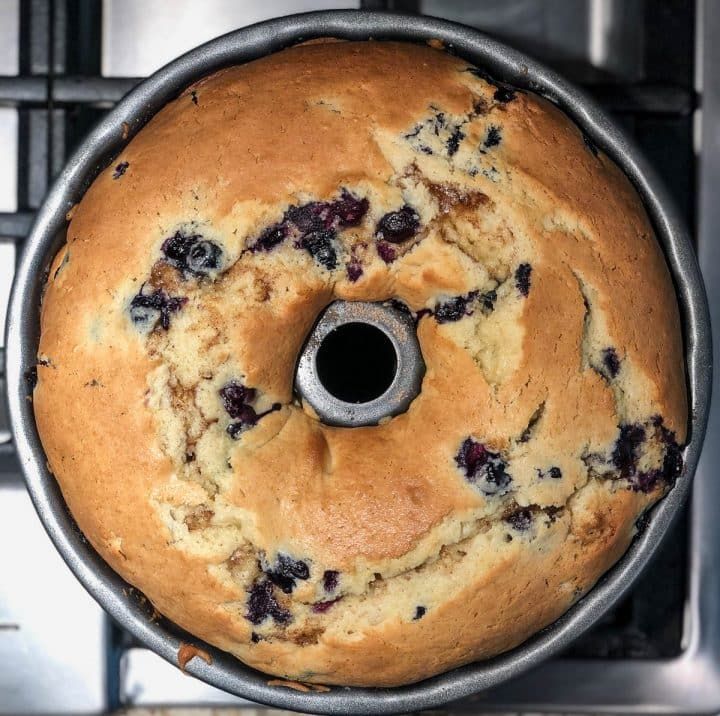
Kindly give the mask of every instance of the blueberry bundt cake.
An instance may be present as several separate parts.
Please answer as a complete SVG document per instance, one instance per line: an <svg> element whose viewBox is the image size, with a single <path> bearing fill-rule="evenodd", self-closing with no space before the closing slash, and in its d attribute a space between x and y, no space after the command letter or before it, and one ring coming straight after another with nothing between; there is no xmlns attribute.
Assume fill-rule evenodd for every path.
<svg viewBox="0 0 720 716"><path fill-rule="evenodd" d="M276 676L327 684L388 686L407 683L510 649L564 613L626 550L644 513L681 475L687 411L679 316L671 278L638 195L621 171L551 102L495 81L481 70L438 50L404 43L328 41L301 45L200 80L159 112L96 179L72 214L66 243L51 266L44 300L34 402L37 423L52 471L81 530L112 567L147 596L162 615L252 666ZM374 426L349 428L327 426L294 393L294 369L305 339L325 307L335 300L393 302L412 314L425 365L421 390L405 412Z"/></svg>

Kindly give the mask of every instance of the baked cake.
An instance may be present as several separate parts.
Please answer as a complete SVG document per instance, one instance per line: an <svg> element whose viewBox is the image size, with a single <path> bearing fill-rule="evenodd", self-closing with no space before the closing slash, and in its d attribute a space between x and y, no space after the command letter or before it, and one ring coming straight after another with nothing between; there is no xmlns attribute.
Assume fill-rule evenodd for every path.
<svg viewBox="0 0 720 716"><path fill-rule="evenodd" d="M620 169L551 102L501 83L467 62L430 47L403 43L326 41L301 45L202 79L157 113L97 178L72 213L66 244L51 265L43 306L34 408L47 459L78 525L103 558L164 615L190 632L268 674L322 684L388 686L409 683L512 648L563 614L625 552L647 510L681 475L687 413L681 331L672 281L640 198ZM334 300L393 302L412 314L426 367L421 390L406 412L373 427L327 427L293 395L294 369L306 337L322 310Z"/></svg>

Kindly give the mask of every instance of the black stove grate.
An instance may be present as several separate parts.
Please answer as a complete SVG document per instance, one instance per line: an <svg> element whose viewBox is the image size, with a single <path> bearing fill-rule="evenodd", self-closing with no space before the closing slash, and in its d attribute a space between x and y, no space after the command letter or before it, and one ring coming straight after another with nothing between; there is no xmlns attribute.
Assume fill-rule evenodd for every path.
<svg viewBox="0 0 720 716"><path fill-rule="evenodd" d="M10 106L18 111L18 211L0 214L0 236L21 244L50 183L70 153L106 111L140 80L136 78L110 78L101 76L101 23L102 3L97 0L21 0L20 37L20 74L12 77L0 77L0 106ZM524 47L522 39L504 36L518 47L538 56L585 85L586 89L630 131L663 176L693 231L696 224L692 117L697 101L693 86L694 58L694 3L681 0L641 2L645 41L641 77L628 82L613 76L590 77L581 63L567 67L537 46ZM681 517L662 550L630 595L604 620L571 647L567 655L580 658L636 659L677 656L680 652L687 583L688 518ZM363 8L420 12L424 3L404 0L364 0ZM116 656L133 641L116 626L113 637ZM457 19L463 3L449 2L451 19Z"/></svg>

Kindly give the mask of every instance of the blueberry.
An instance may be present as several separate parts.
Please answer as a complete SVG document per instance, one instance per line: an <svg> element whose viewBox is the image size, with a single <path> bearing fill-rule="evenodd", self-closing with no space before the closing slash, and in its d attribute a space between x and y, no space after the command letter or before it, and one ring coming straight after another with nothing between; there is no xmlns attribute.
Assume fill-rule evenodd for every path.
<svg viewBox="0 0 720 716"><path fill-rule="evenodd" d="M548 477L554 479L562 479L562 470L558 467L554 466L546 471L542 471L541 469L537 469L538 477L541 479Z"/></svg>
<svg viewBox="0 0 720 716"><path fill-rule="evenodd" d="M367 212L369 205L367 198L359 198L343 188L339 199L329 202L313 202L300 206L293 206L286 212L285 220L293 223L302 234L330 228L355 226L360 223Z"/></svg>
<svg viewBox="0 0 720 716"><path fill-rule="evenodd" d="M610 378L615 378L619 372L620 368L620 361L614 348L611 347L603 349L602 353L602 361L607 373Z"/></svg>
<svg viewBox="0 0 720 716"><path fill-rule="evenodd" d="M222 260L222 250L216 243L205 239L199 234L188 234L178 231L171 237L165 240L161 248L167 262L185 274L200 276L205 275L212 271L220 268Z"/></svg>
<svg viewBox="0 0 720 716"><path fill-rule="evenodd" d="M191 100L193 104L198 105L198 101L197 92L193 90L190 94L191 94Z"/></svg>
<svg viewBox="0 0 720 716"><path fill-rule="evenodd" d="M633 453L633 460L628 461L632 464L632 469L627 476L631 486L635 491L650 492L663 480L666 484L672 486L680 475L683 467L683 461L681 449L675 439L675 434L664 426L661 416L655 416L651 421L659 434L660 441L666 446L666 450L661 468L639 473L635 472L636 459ZM633 439L639 444L643 440L638 440L638 434ZM631 437L625 442L632 444L633 438ZM625 451L630 453L630 449L626 446ZM640 426L627 426L637 428Z"/></svg>
<svg viewBox="0 0 720 716"><path fill-rule="evenodd" d="M260 251L269 251L281 243L287 238L289 231L288 225L282 222L271 226L264 230L261 234L250 247L253 252Z"/></svg>
<svg viewBox="0 0 720 716"><path fill-rule="evenodd" d="M296 226L301 233L307 233L330 227L332 222L328 222L327 226L321 215L327 205L320 202L312 202L307 204L299 206L293 206L289 208L285 215L285 220L291 222Z"/></svg>
<svg viewBox="0 0 720 716"><path fill-rule="evenodd" d="M522 263L517 267L515 274L515 280L517 288L523 296L527 297L531 286L531 278L532 268L530 264L526 263Z"/></svg>
<svg viewBox="0 0 720 716"><path fill-rule="evenodd" d="M377 241L377 251L380 257L386 264L390 264L397 258L397 254L395 248L390 244L385 241Z"/></svg>
<svg viewBox="0 0 720 716"><path fill-rule="evenodd" d="M134 324L142 330L149 332L159 323L164 330L169 330L171 314L180 310L187 301L187 297L172 297L160 288L150 293L142 293L142 289L130 302L130 317Z"/></svg>
<svg viewBox="0 0 720 716"><path fill-rule="evenodd" d="M501 140L501 134L500 129L496 126L490 126L487 133L486 137L484 141L484 147L489 148L495 147L500 144Z"/></svg>
<svg viewBox="0 0 720 716"><path fill-rule="evenodd" d="M226 429L227 433L234 439L237 439L242 432L254 426L257 422L259 417L254 409L248 405L243 405L239 410L235 422L230 423Z"/></svg>
<svg viewBox="0 0 720 716"><path fill-rule="evenodd" d="M644 427L638 424L626 424L621 426L620 430L620 434L616 442L612 455L612 459L615 466L620 472L622 478L627 478L635 474L638 457L637 453L640 445L644 442L646 435Z"/></svg>
<svg viewBox="0 0 720 716"><path fill-rule="evenodd" d="M294 590L296 579L307 580L310 575L309 568L306 562L299 560L295 560L288 555L279 553L276 562L266 573L269 579L286 593L290 593Z"/></svg>
<svg viewBox="0 0 720 716"><path fill-rule="evenodd" d="M339 572L335 570L326 570L323 575L323 587L326 592L333 592L337 588L339 581Z"/></svg>
<svg viewBox="0 0 720 716"><path fill-rule="evenodd" d="M637 472L627 477L631 486L634 491L646 493L652 492L662 480L663 476L662 470L656 469L645 472Z"/></svg>
<svg viewBox="0 0 720 716"><path fill-rule="evenodd" d="M400 210L388 213L383 216L378 223L376 231L376 239L383 240L392 243L400 243L407 240L416 234L420 225L420 218L417 212L410 205L405 205Z"/></svg>
<svg viewBox="0 0 720 716"><path fill-rule="evenodd" d="M462 130L460 126L457 126L446 142L447 152L448 156L452 156L458 151L460 143L466 137Z"/></svg>
<svg viewBox="0 0 720 716"><path fill-rule="evenodd" d="M464 296L458 296L437 305L434 312L435 318L438 323L456 322L472 312L468 310L468 305L477 298L477 292L472 292Z"/></svg>
<svg viewBox="0 0 720 716"><path fill-rule="evenodd" d="M418 620L422 618L426 613L427 609L423 606L417 606L415 610L415 613L413 617L413 620Z"/></svg>
<svg viewBox="0 0 720 716"><path fill-rule="evenodd" d="M308 251L315 261L330 271L337 267L337 254L332 241L335 237L334 231L321 229L323 230L314 231L304 236L300 242L301 246Z"/></svg>
<svg viewBox="0 0 720 716"><path fill-rule="evenodd" d="M516 99L516 95L515 91L506 85L498 86L493 96L496 101L503 103L508 103Z"/></svg>
<svg viewBox="0 0 720 716"><path fill-rule="evenodd" d="M254 583L249 594L246 617L251 623L256 625L261 623L270 617L278 624L285 625L291 621L291 615L289 611L280 606L275 596L273 584L269 580L262 579Z"/></svg>
<svg viewBox="0 0 720 716"><path fill-rule="evenodd" d="M480 299L482 310L486 313L491 313L494 309L494 305L497 299L497 294L496 290L491 290L480 295Z"/></svg>
<svg viewBox="0 0 720 716"><path fill-rule="evenodd" d="M116 180L123 176L129 167L129 162L125 161L118 164L115 168L113 173L112 178Z"/></svg>
<svg viewBox="0 0 720 716"><path fill-rule="evenodd" d="M231 381L224 386L219 392L225 409L231 418L239 418L247 404L253 402L256 397L256 393L255 389L247 387L236 381Z"/></svg>
<svg viewBox="0 0 720 716"><path fill-rule="evenodd" d="M254 643L259 643L261 640L261 636L255 632L251 632L251 642Z"/></svg>
<svg viewBox="0 0 720 716"><path fill-rule="evenodd" d="M468 481L486 495L505 494L512 479L506 471L507 464L498 453L490 451L482 444L469 437L462 444L459 451L455 457L455 461L459 468L462 469Z"/></svg>
<svg viewBox="0 0 720 716"><path fill-rule="evenodd" d="M675 433L666 428L663 424L663 419L657 415L652 423L658 428L662 442L666 445L666 453L663 461L663 465L662 469L663 477L668 484L672 485L682 472L683 466L683 460L681 448L675 438Z"/></svg>
<svg viewBox="0 0 720 716"><path fill-rule="evenodd" d="M194 244L190 249L187 256L187 268L189 272L198 275L203 275L211 271L219 269L221 264L222 250L216 243L208 240L202 240Z"/></svg>
<svg viewBox="0 0 720 716"><path fill-rule="evenodd" d="M344 188L339 199L331 203L330 213L337 218L338 222L341 227L349 227L358 225L362 220L367 212L369 207L369 203L367 198L360 198L356 197Z"/></svg>
<svg viewBox="0 0 720 716"><path fill-rule="evenodd" d="M526 531L533 525L533 512L528 508L521 508L504 517L504 521L511 525L512 528L518 531Z"/></svg>
<svg viewBox="0 0 720 716"><path fill-rule="evenodd" d="M332 600L322 601L314 603L311 608L312 612L317 613L324 613L331 607L341 599L341 597Z"/></svg>
<svg viewBox="0 0 720 716"><path fill-rule="evenodd" d="M357 258L353 258L346 266L346 272L349 280L354 283L363 275L363 270L362 266Z"/></svg>

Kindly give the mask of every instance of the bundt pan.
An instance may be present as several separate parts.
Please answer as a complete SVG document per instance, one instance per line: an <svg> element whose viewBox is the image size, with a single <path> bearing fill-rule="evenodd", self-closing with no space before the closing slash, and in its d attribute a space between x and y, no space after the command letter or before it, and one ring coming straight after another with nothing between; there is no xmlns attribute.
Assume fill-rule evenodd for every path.
<svg viewBox="0 0 720 716"><path fill-rule="evenodd" d="M9 408L19 457L34 504L52 540L79 580L120 625L168 661L175 664L194 653L180 647L190 642L211 655L211 664L198 657L187 662L186 671L212 685L248 699L279 707L319 713L398 713L433 708L508 680L563 649L605 614L625 594L651 558L685 500L696 467L706 425L711 383L711 344L708 312L701 278L691 242L675 207L651 167L615 123L580 91L541 64L472 29L432 18L354 11L330 11L285 17L245 28L205 44L164 67L125 97L100 123L72 156L38 213L17 272L9 313L6 347ZM416 684L391 689L333 688L325 692L303 692L271 685L269 676L251 669L228 654L203 643L154 613L150 604L110 569L83 537L69 513L53 475L49 471L36 427L26 374L35 365L39 335L39 305L51 261L64 241L67 211L80 199L94 178L151 117L192 82L223 67L247 62L304 40L330 36L354 40L391 39L425 43L431 39L504 82L544 95L565 111L628 175L642 198L663 249L675 283L682 321L690 403L688 444L684 450L685 472L652 513L647 527L622 558L590 592L557 621L520 646L491 660L465 666Z"/></svg>

